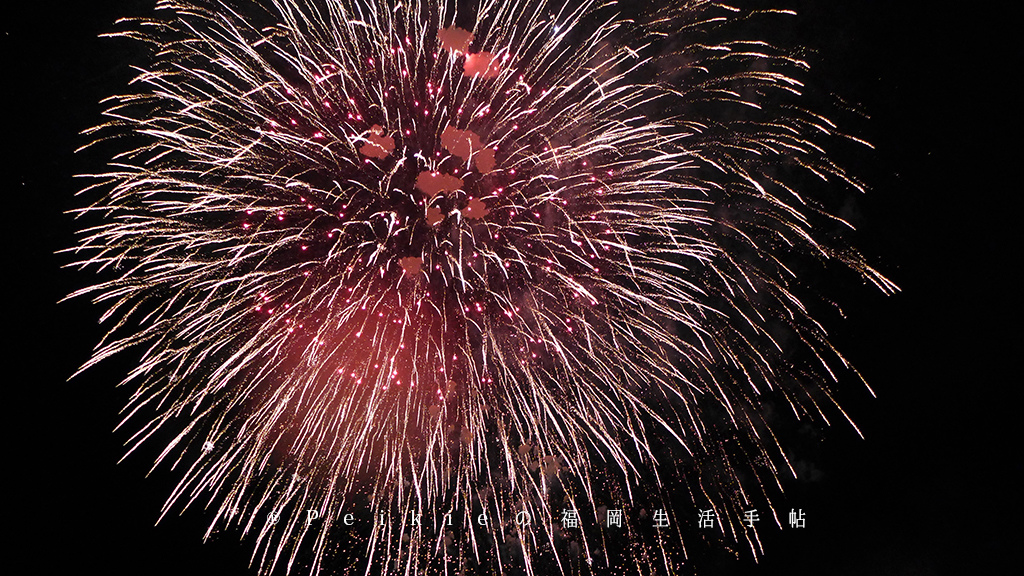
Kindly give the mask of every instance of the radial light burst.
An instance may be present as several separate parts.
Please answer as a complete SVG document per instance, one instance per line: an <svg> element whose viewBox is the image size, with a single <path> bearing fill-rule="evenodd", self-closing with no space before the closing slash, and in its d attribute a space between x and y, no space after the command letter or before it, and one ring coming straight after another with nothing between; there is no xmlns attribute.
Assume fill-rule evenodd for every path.
<svg viewBox="0 0 1024 576"><path fill-rule="evenodd" d="M888 293L896 288L841 241L846 225L831 208L862 188L825 154L830 142L848 140L829 120L800 106L806 63L761 41L729 38L756 14L714 2L690 1L653 13L594 0L568 5L540 0L378 2L374 0L161 1L153 18L126 21L116 35L145 41L153 56L134 81L135 93L110 99L106 123L89 132L97 142L113 140L116 156L88 190L75 264L100 273L99 283L78 292L109 308L102 318L114 325L84 369L115 354L135 354L139 364L125 379L133 391L122 425L134 430L128 453L150 438L167 443L159 456L181 477L163 513L198 505L211 509L210 533L233 526L254 543L253 562L261 570L316 574L604 573L611 565L627 573L669 573L684 561L698 508L713 509L720 523L700 539L762 553L756 531L741 523L743 510L760 505L767 523L780 523L766 511L793 470L776 438L777 422L844 418L831 389L849 369L803 301L817 296L801 275L810 268L836 264ZM625 510L623 526L607 526L608 509ZM662 528L650 528L654 512L666 512Z"/></svg>

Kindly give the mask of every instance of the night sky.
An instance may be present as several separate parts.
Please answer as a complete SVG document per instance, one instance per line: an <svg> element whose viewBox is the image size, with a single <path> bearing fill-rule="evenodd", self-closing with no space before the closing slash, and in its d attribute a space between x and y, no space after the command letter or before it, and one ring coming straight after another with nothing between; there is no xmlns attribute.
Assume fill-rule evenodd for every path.
<svg viewBox="0 0 1024 576"><path fill-rule="evenodd" d="M870 117L855 119L844 127L876 147L842 159L871 189L852 206L856 246L903 291L889 298L863 286L842 287L833 294L842 304L847 319L830 318L826 325L835 343L878 393L876 400L854 382L844 387L840 399L867 438L838 422L802 455L810 473L786 486L788 502L807 511L808 527L802 531L764 530L766 556L760 561L723 561L715 574L880 575L987 574L1021 549L1019 396L1021 348L1015 317L1020 315L1019 250L1009 235L1019 227L1020 180L1010 176L1021 164L1018 78L1021 45L999 29L1012 20L1010 7L913 2L777 0L770 4L799 11L779 39L812 48L815 88L839 95ZM250 547L231 532L201 543L207 519L198 508L153 526L176 477L162 468L146 479L156 445L119 463L128 433L112 432L129 391L113 388L129 366L127 359L116 359L67 382L102 334L98 309L85 300L57 302L91 278L60 267L71 260L55 251L74 245L72 218L63 212L80 205L72 196L83 184L72 175L100 169L105 158L94 153L73 154L87 139L77 133L101 121L101 99L122 90L131 76L130 64L145 64L141 49L128 42L97 39L118 17L147 14L151 1L71 2L28 2L4 13L2 35L5 58L5 196L14 202L7 210L6 270L8 325L6 364L7 475L15 478L4 521L18 533L7 555L14 574L246 574Z"/></svg>

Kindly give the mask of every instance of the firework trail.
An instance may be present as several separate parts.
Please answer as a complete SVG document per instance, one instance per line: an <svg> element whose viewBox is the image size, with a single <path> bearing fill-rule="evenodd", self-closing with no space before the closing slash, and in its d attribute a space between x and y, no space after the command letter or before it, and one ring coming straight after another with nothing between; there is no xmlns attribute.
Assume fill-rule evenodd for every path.
<svg viewBox="0 0 1024 576"><path fill-rule="evenodd" d="M163 513L197 504L213 508L210 532L233 525L255 542L253 561L265 574L278 569L307 573L576 573L616 564L637 573L671 572L681 559L690 512L677 503L713 508L722 521L711 543L741 542L760 555L756 532L734 520L751 503L769 503L792 470L775 438L769 406L788 406L795 421L843 417L829 389L846 364L801 300L799 271L810 263L837 262L887 292L896 288L847 247L822 239L845 224L827 209L839 191L861 188L823 153L826 141L844 138L827 119L798 107L804 63L759 41L717 41L730 24L753 14L711 2L685 2L654 17L626 17L615 4L586 0L573 7L538 0L484 1L469 7L415 0L402 4L365 0L237 2L167 0L150 19L127 21L121 35L152 46L152 63L137 74L137 93L111 99L107 123L89 132L98 141L115 139L119 152L91 188L75 264L105 276L79 293L105 305L112 328L84 368L133 347L140 362L125 380L134 390L122 424L135 426L128 453L151 437L168 441L157 461L170 461L181 478ZM622 534L637 546L614 547L603 511L627 508ZM656 508L669 509L671 528L652 532L645 517ZM561 529L567 509L579 512L580 530Z"/></svg>

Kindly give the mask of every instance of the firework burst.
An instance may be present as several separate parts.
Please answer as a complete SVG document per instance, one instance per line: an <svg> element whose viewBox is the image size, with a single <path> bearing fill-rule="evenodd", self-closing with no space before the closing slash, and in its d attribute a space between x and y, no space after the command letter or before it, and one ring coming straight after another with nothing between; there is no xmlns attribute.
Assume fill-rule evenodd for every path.
<svg viewBox="0 0 1024 576"><path fill-rule="evenodd" d="M100 220L82 231L76 264L108 276L79 293L106 305L113 327L86 367L132 347L140 350L125 421L136 426L129 452L151 436L170 439L160 456L182 472L163 513L199 502L213 508L210 530L233 525L255 541L254 561L262 571L453 573L480 566L488 572L565 573L617 564L645 574L677 565L690 512L678 502L713 508L722 522L711 541L748 543L755 556L761 552L755 531L731 519L752 502L769 502L791 469L775 438L768 406L788 405L795 419L825 420L840 411L829 390L844 362L801 300L799 271L806 262L837 261L887 292L895 288L851 250L820 238L840 220L826 209L836 189L860 189L822 152L828 139L844 138L828 120L797 107L805 64L760 42L714 40L725 25L750 14L711 2L686 2L657 18L625 18L614 4L586 0L571 8L539 0L483 1L468 8L417 0L400 4L354 0L243 2L160 1L155 18L130 21L119 34L153 46L153 62L136 76L137 93L114 98L95 138L129 141L86 194L97 198L80 216ZM603 514L608 507L633 509L621 530L635 545L612 555ZM640 518L655 508L669 509L671 528L651 533ZM559 524L568 510L578 511L582 528L564 531Z"/></svg>

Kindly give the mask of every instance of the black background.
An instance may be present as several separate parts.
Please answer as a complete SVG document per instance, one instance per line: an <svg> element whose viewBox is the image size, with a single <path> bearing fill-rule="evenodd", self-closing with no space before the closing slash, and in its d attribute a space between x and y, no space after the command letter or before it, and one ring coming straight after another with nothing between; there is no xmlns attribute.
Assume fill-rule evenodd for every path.
<svg viewBox="0 0 1024 576"><path fill-rule="evenodd" d="M872 190L857 202L857 246L903 290L890 298L859 288L845 295L847 318L827 324L836 342L878 392L877 400L858 389L843 400L867 438L861 440L846 426L833 426L815 463L816 480L792 483L787 496L809 513L806 530L766 533L767 554L758 565L746 560L723 564L720 574L859 575L986 574L1021 550L1020 435L1018 426L1020 255L1010 231L1019 231L1020 179L1010 177L1021 166L1019 109L1020 43L1001 29L1018 18L1011 4L859 1L846 3L779 0L773 5L798 9L788 40L814 48L815 80L870 115L851 130L877 147L851 163ZM77 133L99 122L102 98L122 90L143 55L128 42L97 39L118 17L147 14L151 2L32 2L3 15L5 186L5 264L7 351L4 392L7 421L5 472L15 480L4 524L18 532L17 545L6 553L14 573L69 574L96 570L109 576L147 574L247 574L248 550L232 533L201 544L206 519L199 509L154 525L173 478L163 469L145 479L152 454L136 455L117 465L127 433L111 433L128 392L114 388L126 365L113 361L67 383L102 332L96 321L100 312L86 301L57 302L87 280L62 267L70 258L53 253L73 244L73 223L65 211L78 205L72 195L84 184L71 176L97 169L99 157L72 152L88 140Z"/></svg>

